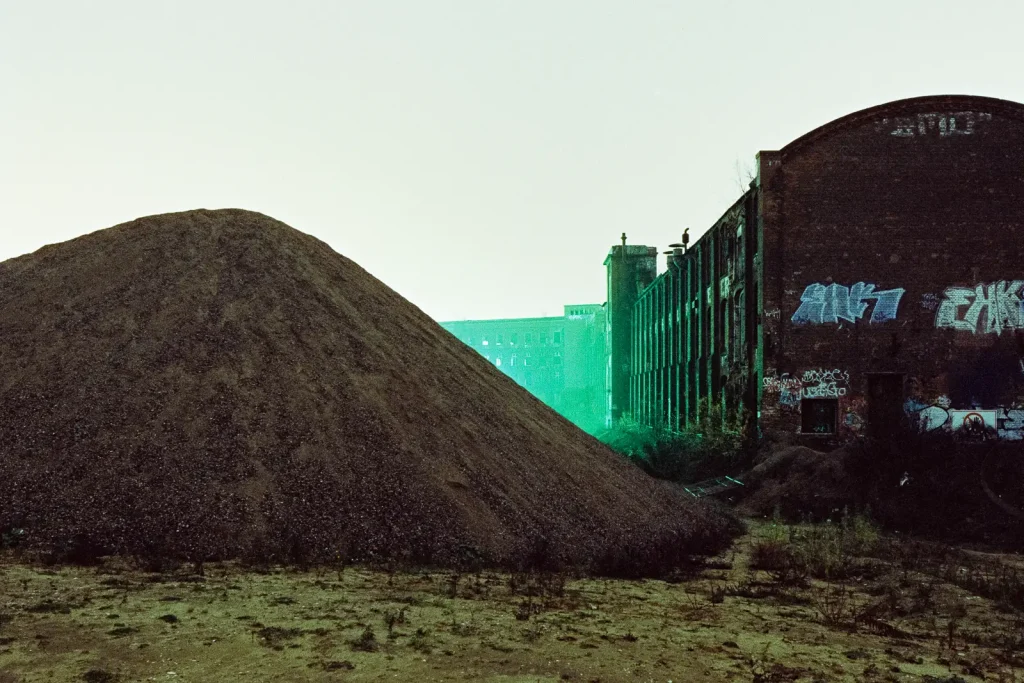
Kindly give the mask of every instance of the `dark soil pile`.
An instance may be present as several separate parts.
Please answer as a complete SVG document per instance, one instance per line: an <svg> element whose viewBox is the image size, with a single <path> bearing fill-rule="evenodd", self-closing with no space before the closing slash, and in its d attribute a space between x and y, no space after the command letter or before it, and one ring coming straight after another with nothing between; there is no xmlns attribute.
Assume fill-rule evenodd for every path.
<svg viewBox="0 0 1024 683"><path fill-rule="evenodd" d="M1014 550L1024 549L1024 449L1021 444L985 439L974 441L957 440L946 434L927 435L903 432L883 441L860 441L826 453L796 445L779 444L763 453L755 467L744 477L745 487L736 491L741 512L762 516L780 514L791 521L839 519L844 510L849 513L867 513L886 528L935 540L964 544L976 543Z"/></svg>
<svg viewBox="0 0 1024 683"><path fill-rule="evenodd" d="M738 529L733 517L654 481L539 402L407 301L322 242L260 214L239 210L197 211L143 218L0 264L0 530L25 529L26 542L70 559L109 553L200 561L231 558L277 561L391 560L444 565L572 565L611 574L657 574L690 553L717 552Z"/></svg>

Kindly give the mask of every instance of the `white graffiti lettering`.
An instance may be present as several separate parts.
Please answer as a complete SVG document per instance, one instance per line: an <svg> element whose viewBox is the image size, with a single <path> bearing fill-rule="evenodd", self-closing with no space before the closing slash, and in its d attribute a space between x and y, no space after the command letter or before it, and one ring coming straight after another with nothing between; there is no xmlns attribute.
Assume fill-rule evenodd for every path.
<svg viewBox="0 0 1024 683"><path fill-rule="evenodd" d="M881 124L889 129L890 135L898 137L910 137L932 135L936 134L940 137L946 137L958 135L971 135L974 131L976 123L983 121L988 121L992 119L991 113L965 111L945 113L936 112L920 113L915 116L907 116L883 119Z"/></svg>
<svg viewBox="0 0 1024 683"><path fill-rule="evenodd" d="M803 387L802 398L838 398L847 394L847 388L839 385L849 383L849 373L834 368L833 370L809 370L804 372L802 380Z"/></svg>
<svg viewBox="0 0 1024 683"><path fill-rule="evenodd" d="M947 328L974 333L992 333L1001 334L1003 330L1024 329L1024 301L1021 297L1024 280L1002 281L987 284L979 283L973 289L964 287L951 287L946 289L935 319L935 328ZM961 318L961 310L965 308Z"/></svg>
<svg viewBox="0 0 1024 683"><path fill-rule="evenodd" d="M772 392L779 392L785 389L793 389L800 390L803 385L800 379L790 376L787 372L780 377L765 377L763 380L763 387L765 391Z"/></svg>
<svg viewBox="0 0 1024 683"><path fill-rule="evenodd" d="M868 309L868 301L875 301L869 323L880 323L896 319L898 306L905 289L901 288L875 292L875 285L859 282L850 287L837 284L826 285L819 283L809 284L801 296L801 304L790 320L795 323L810 323L815 324L836 323L840 320L854 322L862 317Z"/></svg>

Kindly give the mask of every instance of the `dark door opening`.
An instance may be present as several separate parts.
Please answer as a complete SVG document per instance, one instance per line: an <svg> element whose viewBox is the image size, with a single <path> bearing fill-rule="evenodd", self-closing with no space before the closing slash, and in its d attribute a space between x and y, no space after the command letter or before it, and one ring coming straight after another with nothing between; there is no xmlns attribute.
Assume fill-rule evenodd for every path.
<svg viewBox="0 0 1024 683"><path fill-rule="evenodd" d="M868 381L868 435L875 438L884 438L895 434L903 419L905 394L904 389L905 375L900 373L869 373L867 377Z"/></svg>

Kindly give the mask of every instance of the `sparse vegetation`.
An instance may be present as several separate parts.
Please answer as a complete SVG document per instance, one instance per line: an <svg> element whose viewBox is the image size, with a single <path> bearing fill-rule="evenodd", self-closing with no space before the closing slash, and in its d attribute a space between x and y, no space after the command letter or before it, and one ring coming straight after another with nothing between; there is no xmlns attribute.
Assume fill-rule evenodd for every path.
<svg viewBox="0 0 1024 683"><path fill-rule="evenodd" d="M750 533L729 551L677 575L672 582L586 578L562 572L523 571L509 574L482 570L460 573L457 595L451 596L451 571L387 571L354 564L336 579L334 572L305 572L271 566L258 573L238 565L208 564L202 582L183 571L155 576L111 560L91 569L6 563L0 567L0 587L8 619L0 628L0 671L17 671L25 682L41 679L34 672L53 672L58 680L82 680L82 671L117 672L118 680L165 679L170 668L157 662L174 661L175 678L217 681L294 676L296 662L305 662L311 681L327 672L426 681L455 678L472 669L474 679L650 680L841 681L883 680L898 667L895 680L1019 680L1024 672L1024 611L1020 606L1021 556L983 553L880 534L867 516L839 511L830 522L787 524L781 518L752 523ZM797 558L798 580L784 576L780 558ZM76 650L66 651L47 645L74 638ZM165 617L170 603L180 619L170 628Z"/></svg>
<svg viewBox="0 0 1024 683"><path fill-rule="evenodd" d="M749 466L753 452L745 435L746 421L743 411L728 413L717 403L705 400L700 403L697 422L676 431L663 424L645 425L627 414L603 438L608 445L624 455L653 477L679 482L693 482L717 476L736 474Z"/></svg>

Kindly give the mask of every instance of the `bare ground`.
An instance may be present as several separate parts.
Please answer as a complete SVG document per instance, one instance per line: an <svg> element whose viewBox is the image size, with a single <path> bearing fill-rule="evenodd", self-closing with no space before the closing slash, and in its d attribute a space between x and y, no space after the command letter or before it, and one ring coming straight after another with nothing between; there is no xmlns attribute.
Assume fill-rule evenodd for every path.
<svg viewBox="0 0 1024 683"><path fill-rule="evenodd" d="M327 571L247 570L229 563L206 567L203 577L183 571L153 575L111 560L95 568L33 566L7 556L0 575L0 681L371 681L755 681L1024 681L1024 621L1010 594L1022 557L962 554L947 549L928 551L886 540L886 551L855 559L858 569L841 582L786 583L778 574L751 567L751 548L775 532L759 522L731 550L673 582L576 579L562 575L396 571L358 567ZM1000 566L1006 585L981 580Z"/></svg>

